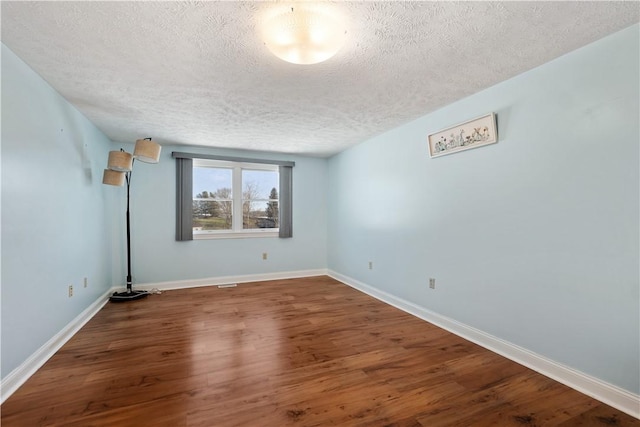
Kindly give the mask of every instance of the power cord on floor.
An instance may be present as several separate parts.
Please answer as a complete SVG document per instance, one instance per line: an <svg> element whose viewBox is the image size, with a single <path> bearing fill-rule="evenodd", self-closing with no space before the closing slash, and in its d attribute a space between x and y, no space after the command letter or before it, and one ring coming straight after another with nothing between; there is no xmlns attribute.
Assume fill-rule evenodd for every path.
<svg viewBox="0 0 640 427"><path fill-rule="evenodd" d="M158 288L153 288L149 291L147 292L150 294L158 294L158 295L162 293Z"/></svg>

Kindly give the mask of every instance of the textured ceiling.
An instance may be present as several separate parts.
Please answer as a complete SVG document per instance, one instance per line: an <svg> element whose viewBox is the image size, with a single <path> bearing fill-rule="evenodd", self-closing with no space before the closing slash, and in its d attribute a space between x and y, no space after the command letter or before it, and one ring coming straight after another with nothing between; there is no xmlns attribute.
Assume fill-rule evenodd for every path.
<svg viewBox="0 0 640 427"><path fill-rule="evenodd" d="M306 66L285 63L271 54L260 38L261 19L268 10L288 3L258 2L18 2L2 1L2 42L26 62L115 142L130 142L149 135L162 144L186 144L327 156L525 71L639 21L638 2L336 2L332 5L344 13L347 24L347 42L337 55L324 63Z"/></svg>

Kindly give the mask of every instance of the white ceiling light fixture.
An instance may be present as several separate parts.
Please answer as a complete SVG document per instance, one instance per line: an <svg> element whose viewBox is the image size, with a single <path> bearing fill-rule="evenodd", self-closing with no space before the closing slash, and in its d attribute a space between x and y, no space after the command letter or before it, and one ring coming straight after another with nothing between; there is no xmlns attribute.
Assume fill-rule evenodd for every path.
<svg viewBox="0 0 640 427"><path fill-rule="evenodd" d="M336 9L326 4L301 2L293 4L283 8L270 10L264 19L263 28L263 36L266 46L274 55L283 60L291 63L305 65L320 63L332 57L340 50L346 39L346 32L344 21Z"/></svg>

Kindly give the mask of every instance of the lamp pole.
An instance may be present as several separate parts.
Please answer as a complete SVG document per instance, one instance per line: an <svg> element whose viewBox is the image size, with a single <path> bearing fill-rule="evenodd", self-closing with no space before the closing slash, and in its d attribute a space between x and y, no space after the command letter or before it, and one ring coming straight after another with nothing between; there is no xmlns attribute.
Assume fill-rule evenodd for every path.
<svg viewBox="0 0 640 427"><path fill-rule="evenodd" d="M142 162L155 164L159 162L161 150L161 146L150 138L137 139L133 154L128 153L122 148L118 151L109 151L108 167L104 171L102 184L104 184L122 187L126 179L126 184L127 188L126 193L126 229L127 261L126 292L116 292L111 295L110 301L117 302L134 300L146 297L149 293L146 291L133 291L132 286L131 261L131 235L130 212L130 187L132 176L134 162L136 159Z"/></svg>
<svg viewBox="0 0 640 427"><path fill-rule="evenodd" d="M132 284L131 263L130 226L130 184L131 176L132 172L128 172L125 177L127 185L127 194L126 217L126 224L127 246L127 262L128 272L126 280L127 284L127 293L132 293ZM132 165L135 161L135 158L132 162Z"/></svg>
<svg viewBox="0 0 640 427"><path fill-rule="evenodd" d="M143 298L148 295L148 291L133 291L132 286L131 259L131 250L130 213L130 187L134 160L133 158L131 171L125 173L125 177L127 189L126 215L127 259L127 276L126 278L127 288L125 292L116 292L110 297L110 301L115 302L129 301Z"/></svg>

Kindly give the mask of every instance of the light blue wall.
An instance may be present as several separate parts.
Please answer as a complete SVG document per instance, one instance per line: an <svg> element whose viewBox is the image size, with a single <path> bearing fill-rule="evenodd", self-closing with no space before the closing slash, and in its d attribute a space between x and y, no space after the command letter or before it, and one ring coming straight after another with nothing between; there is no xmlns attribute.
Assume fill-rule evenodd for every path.
<svg viewBox="0 0 640 427"><path fill-rule="evenodd" d="M2 44L2 286L1 290L2 378L16 368L108 289L112 286L123 286L126 273L125 230L125 189L101 185L102 171L106 164L108 151L123 148L132 152L133 145L113 143L6 47ZM136 163L131 191L133 283L150 283L224 276L290 272L326 268L326 201L327 163L325 159L184 147L164 147L161 162L156 165ZM186 151L295 161L293 189L294 237L290 239L266 238L210 240L186 242L175 242L175 160L170 157L171 151ZM74 296L69 298L66 291L71 283L74 287ZM82 286L85 276L90 281L87 289ZM262 252L269 253L268 260L262 260Z"/></svg>
<svg viewBox="0 0 640 427"><path fill-rule="evenodd" d="M327 161L323 159L274 154L197 148L182 146L178 147L164 146L159 164L135 163L131 188L132 253L132 265L134 284L149 284L158 282L227 276L259 274L318 269L327 269L326 252L327 229L326 224L326 199ZM287 239L273 238L256 238L201 240L179 242L175 240L176 162L171 156L172 151L200 153L278 160L295 160L293 172L293 238ZM124 216L125 209L123 188L112 187L122 195L122 202L118 212L121 218L118 244L121 249L121 259L114 253L114 286L123 284L125 275ZM113 149L123 148L130 152L134 147L126 145L114 145ZM262 260L262 252L268 252L268 260Z"/></svg>
<svg viewBox="0 0 640 427"><path fill-rule="evenodd" d="M2 77L1 206L2 210L1 279L1 354L3 378L58 332L111 286L110 266L112 250L109 243L110 214L106 214L101 178L110 142L101 132L6 47L2 45ZM67 289L72 283L75 295L69 299ZM82 286L84 277L88 277L88 288Z"/></svg>
<svg viewBox="0 0 640 427"><path fill-rule="evenodd" d="M633 392L640 393L639 310L639 29L638 24L551 62L365 142L329 160L328 263L330 269L457 320ZM498 113L499 143L430 160L426 140L428 134L492 111ZM436 290L428 289L428 277L436 277ZM367 270L370 259L375 269Z"/></svg>

